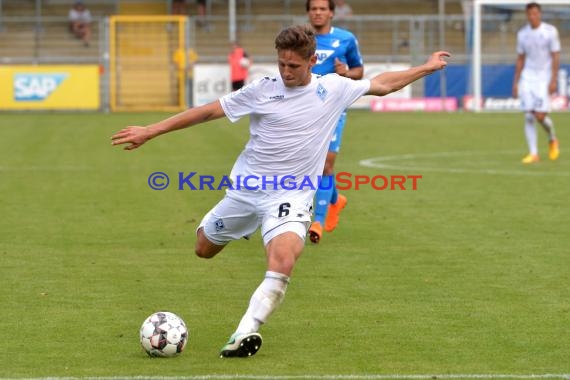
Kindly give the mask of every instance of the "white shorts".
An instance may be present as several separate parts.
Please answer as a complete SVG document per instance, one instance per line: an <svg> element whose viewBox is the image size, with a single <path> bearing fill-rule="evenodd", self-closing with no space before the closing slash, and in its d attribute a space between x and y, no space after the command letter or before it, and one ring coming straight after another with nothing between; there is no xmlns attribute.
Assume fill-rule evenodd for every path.
<svg viewBox="0 0 570 380"><path fill-rule="evenodd" d="M312 204L314 192L310 191L305 192L285 191L277 193L268 193L260 191L246 191L228 190L225 197L205 215L198 228L204 228L205 235L213 244L224 245L231 241L243 238L247 239L260 227L265 246L272 238L286 232L294 232L304 241L311 219Z"/></svg>
<svg viewBox="0 0 570 380"><path fill-rule="evenodd" d="M533 111L546 113L550 112L550 97L548 89L548 82L526 81L522 79L519 83L519 96L521 103L521 110L525 112Z"/></svg>

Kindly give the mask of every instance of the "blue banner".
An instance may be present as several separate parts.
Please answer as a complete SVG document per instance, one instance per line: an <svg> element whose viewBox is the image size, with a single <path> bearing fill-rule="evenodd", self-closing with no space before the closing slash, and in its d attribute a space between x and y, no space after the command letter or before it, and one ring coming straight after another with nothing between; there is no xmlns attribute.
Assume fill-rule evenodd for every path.
<svg viewBox="0 0 570 380"><path fill-rule="evenodd" d="M482 70L482 97L508 98L512 96L512 88L515 68L515 64L497 64L493 65L483 65ZM471 78L470 65L450 65L445 69L446 93L446 97L456 97L461 102L463 96L471 94L470 84ZM438 72L425 78L424 85L424 97L441 97L441 76ZM570 72L570 65L561 65L560 68ZM566 89L559 89L562 94L566 95Z"/></svg>

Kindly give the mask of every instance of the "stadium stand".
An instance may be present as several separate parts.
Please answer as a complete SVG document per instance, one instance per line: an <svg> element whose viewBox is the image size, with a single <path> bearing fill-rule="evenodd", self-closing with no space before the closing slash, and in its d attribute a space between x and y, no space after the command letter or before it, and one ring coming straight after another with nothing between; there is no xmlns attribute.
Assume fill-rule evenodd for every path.
<svg viewBox="0 0 570 380"><path fill-rule="evenodd" d="M33 18L37 11L35 1L2 0L3 33L6 38L1 38L0 47L9 61L31 58L42 61L70 60L75 61L97 61L100 52L101 22L103 17L112 14L164 14L168 12L167 1L154 1L150 0L128 1L123 0L89 1L88 6L94 18L93 29L93 43L89 49L84 49L70 36L65 27L65 18L69 9L70 1L64 0L50 0L41 2L41 22ZM274 1L260 0L237 1L238 9L238 36L242 42L254 56L259 56L261 61L266 57L272 56L273 35L284 26L292 23L305 21L304 0L285 0L277 7ZM389 56L409 53L409 23L405 20L380 23L360 22L356 20L349 25L361 40L365 55L376 55ZM227 12L227 0L211 0L208 5L209 17L208 28L193 27L193 44L203 61L224 61L228 47ZM433 14L437 6L437 1L401 0L397 2L382 0L372 2L364 0L350 0L356 15L382 14L387 15ZM14 21L14 17L22 18Z"/></svg>
<svg viewBox="0 0 570 380"><path fill-rule="evenodd" d="M428 1L406 0L395 1L379 0L373 2L364 0L350 0L355 14L354 20L347 23L347 27L353 31L360 39L364 55L375 55L388 56L409 54L409 45L410 15L428 14L433 15L437 12L437 1ZM258 62L272 57L273 36L284 26L294 23L302 23L306 21L305 0L286 0L277 6L275 1L259 0L252 0L249 7L247 1L238 1L238 36L243 45L256 57ZM212 22L209 30L196 30L196 47L202 58L215 57L219 52L227 50L227 23L225 17L227 13L227 1L213 0L210 4ZM400 19L392 17L383 20L378 24L365 19L371 15L401 15ZM454 1L454 6L449 5L447 13L456 12L461 12L459 1ZM221 45L215 41L222 41ZM460 42L463 43L463 35Z"/></svg>
<svg viewBox="0 0 570 380"><path fill-rule="evenodd" d="M2 16L0 46L2 53L0 62L44 62L100 62L104 47L102 43L103 39L104 17L113 14L168 14L168 0L90 0L86 2L93 16L93 42L89 48L84 48L67 30L67 14L72 0L41 0L41 17L36 18L36 2L31 0L0 0ZM452 51L457 62L465 62L469 55L464 27L464 20L460 0L446 0L445 46L439 46L438 0L350 0L355 16L344 25L358 36L365 59L380 61L409 61L419 63L428 51L442 48ZM273 37L283 26L306 22L305 0L237 0L237 35L242 44L254 58L256 62L273 61ZM229 41L227 0L210 0L208 4L208 28L201 27L196 23L195 8L189 6L191 46L197 51L201 62L225 62ZM499 61L504 54L504 46L514 46L515 31L525 22L521 14L511 18L487 23L483 31L490 58ZM568 17L558 20L555 14L547 20L560 27L563 46L570 40ZM507 54L504 60L511 63L513 56Z"/></svg>
<svg viewBox="0 0 570 380"><path fill-rule="evenodd" d="M132 2L118 1L117 10L117 14L132 15L143 15L164 14L168 14L168 7L166 2L130 1Z"/></svg>
<svg viewBox="0 0 570 380"><path fill-rule="evenodd" d="M87 48L71 34L68 28L68 17L71 1L51 0L42 2L39 17L35 17L38 11L34 1L10 0L2 0L2 25L0 43L0 49L2 53L1 61L5 63L36 63L40 62L49 63L63 62L75 63L91 62L95 63L99 62L101 54L101 33L103 17L115 13L116 5L114 1L95 1L89 4L89 9L93 17L92 29L93 39L89 48Z"/></svg>

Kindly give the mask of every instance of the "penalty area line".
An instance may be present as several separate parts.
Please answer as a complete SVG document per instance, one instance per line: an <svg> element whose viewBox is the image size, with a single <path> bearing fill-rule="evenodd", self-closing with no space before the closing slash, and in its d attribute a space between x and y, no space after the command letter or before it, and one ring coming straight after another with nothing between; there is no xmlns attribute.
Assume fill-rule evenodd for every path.
<svg viewBox="0 0 570 380"><path fill-rule="evenodd" d="M483 167L477 168L461 167L460 161L458 166L449 165L450 158L457 158L468 157L472 159L477 159L477 157L486 157L512 155L514 151L491 151L487 152L462 151L458 152L445 152L408 154L404 154L376 157L365 159L359 161L360 166L378 169L415 171L434 172L454 174L477 174L507 176L534 176L543 177L547 176L560 177L566 177L570 176L570 172L557 170L558 171L540 171L538 167L524 166L522 163L520 169L488 168ZM440 159L446 159L446 165L434 165L430 166L418 164L415 159Z"/></svg>

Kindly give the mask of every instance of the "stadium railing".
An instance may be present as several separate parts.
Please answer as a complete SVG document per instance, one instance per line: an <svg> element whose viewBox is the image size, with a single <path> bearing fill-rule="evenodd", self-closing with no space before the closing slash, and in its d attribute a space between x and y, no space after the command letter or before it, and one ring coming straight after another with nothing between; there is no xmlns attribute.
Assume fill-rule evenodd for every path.
<svg viewBox="0 0 570 380"><path fill-rule="evenodd" d="M65 17L43 17L39 19L35 17L20 16L16 17L5 17L3 21L2 38L0 38L0 49L2 53L0 57L0 64L31 64L54 63L100 63L104 57L105 43L105 17L94 17L91 25L93 37L89 47L85 47L83 43L72 35L69 29L69 20Z"/></svg>
<svg viewBox="0 0 570 380"><path fill-rule="evenodd" d="M455 63L468 63L471 47L470 35L463 15L449 15L445 17L444 34L444 46L439 46L439 18L435 15L361 15L343 21L342 26L348 28L359 38L361 50L365 60L388 62L409 62L413 64L421 63L432 50L446 49L453 53ZM41 17L27 16L3 17L0 33L0 63L28 63L65 62L69 63L100 62L105 53L105 16L95 15L93 23L93 44L87 49L68 32L68 22L66 17L45 16ZM306 23L306 16L253 15L237 17L238 37L241 43L257 62L274 62L273 38L282 27L296 23ZM515 59L515 44L516 32L525 22L524 15L515 15L507 21L499 15L487 15L484 22L483 35L485 61L489 63L512 63ZM190 45L198 54L201 62L225 62L228 49L228 18L224 16L208 16L208 29L197 27L196 17L188 17L191 28ZM562 45L567 47L570 42L570 14L562 14L547 20L559 28ZM568 51L562 49L562 61L568 61Z"/></svg>
<svg viewBox="0 0 570 380"><path fill-rule="evenodd" d="M453 53L452 64L470 64L471 46L469 24L463 14L446 15L444 23L444 46L440 46L440 18L436 15L356 15L343 22L342 26L354 32L359 39L365 62L418 64L423 62L429 53L435 50L445 49ZM107 16L95 14L92 25L93 33L91 46L86 47L69 32L67 16L7 16L4 12L0 32L0 64L95 64L105 68L108 60L109 52L108 41L109 29ZM239 15L237 19L237 30L240 41L256 63L275 63L274 36L284 26L306 22L306 15L254 15L249 16ZM517 30L527 21L523 11L512 15L507 20L503 15L485 14L482 31L484 64L514 64L516 57L515 47ZM195 17L188 17L189 34L188 45L198 54L198 63L226 63L229 29L227 16L207 16L209 28L200 28ZM562 46L570 46L570 13L545 14L544 20L558 26ZM570 54L567 49L562 49L561 63L570 62ZM61 0L49 0L52 6Z"/></svg>

